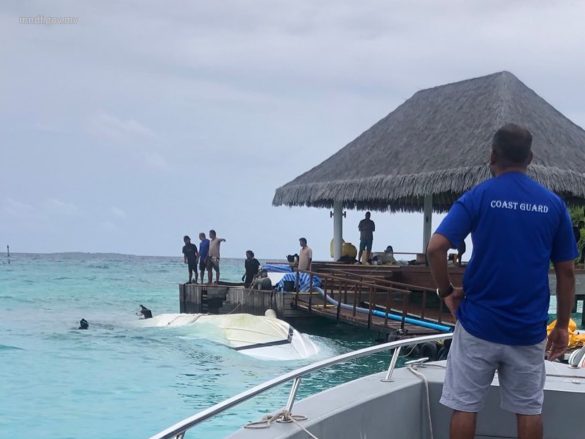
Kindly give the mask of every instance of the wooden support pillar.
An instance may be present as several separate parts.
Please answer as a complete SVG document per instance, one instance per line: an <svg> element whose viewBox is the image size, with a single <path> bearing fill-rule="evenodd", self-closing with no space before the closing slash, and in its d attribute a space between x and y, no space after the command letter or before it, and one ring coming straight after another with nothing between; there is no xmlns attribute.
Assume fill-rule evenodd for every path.
<svg viewBox="0 0 585 439"><path fill-rule="evenodd" d="M336 261L341 257L342 249L342 245L343 235L342 231L343 227L343 218L342 220L343 212L343 207L341 201L335 201L334 204L333 216L334 238L334 243L333 250L334 248L333 260Z"/></svg>
<svg viewBox="0 0 585 439"><path fill-rule="evenodd" d="M431 237L432 223L432 195L424 195L424 206L423 229L423 244L422 253L426 255L426 250Z"/></svg>

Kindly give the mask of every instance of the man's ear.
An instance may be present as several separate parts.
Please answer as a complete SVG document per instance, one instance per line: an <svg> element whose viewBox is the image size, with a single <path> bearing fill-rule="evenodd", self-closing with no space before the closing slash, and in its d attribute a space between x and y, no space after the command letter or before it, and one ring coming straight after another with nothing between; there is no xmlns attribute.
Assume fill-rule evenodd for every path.
<svg viewBox="0 0 585 439"><path fill-rule="evenodd" d="M492 166L496 164L497 160L497 155L495 151L495 150L492 149L490 156L490 160L489 164Z"/></svg>

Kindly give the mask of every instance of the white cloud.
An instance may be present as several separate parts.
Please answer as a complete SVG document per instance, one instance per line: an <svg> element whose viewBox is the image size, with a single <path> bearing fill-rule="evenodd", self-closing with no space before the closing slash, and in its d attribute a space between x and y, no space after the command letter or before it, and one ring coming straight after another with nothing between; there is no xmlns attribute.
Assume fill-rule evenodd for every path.
<svg viewBox="0 0 585 439"><path fill-rule="evenodd" d="M69 216L75 216L80 214L80 210L74 203L66 202L56 198L48 198L42 203L42 207L44 211L50 214Z"/></svg>
<svg viewBox="0 0 585 439"><path fill-rule="evenodd" d="M118 218L119 219L126 219L127 217L127 213L122 209L115 206L110 207L110 211L114 217Z"/></svg>
<svg viewBox="0 0 585 439"><path fill-rule="evenodd" d="M118 231L118 226L114 223L110 221L104 221L100 223L100 228L105 231L108 232Z"/></svg>
<svg viewBox="0 0 585 439"><path fill-rule="evenodd" d="M36 214L37 210L33 205L9 198L6 198L2 204L2 211L6 214L18 218L31 218Z"/></svg>
<svg viewBox="0 0 585 439"><path fill-rule="evenodd" d="M138 141L150 140L155 137L153 131L136 120L130 119L123 120L103 111L93 115L89 120L89 124L90 132L96 136L116 143L134 145Z"/></svg>
<svg viewBox="0 0 585 439"><path fill-rule="evenodd" d="M153 169L162 171L166 171L172 169L164 157L159 153L154 151L150 151L145 153L144 158L146 165Z"/></svg>

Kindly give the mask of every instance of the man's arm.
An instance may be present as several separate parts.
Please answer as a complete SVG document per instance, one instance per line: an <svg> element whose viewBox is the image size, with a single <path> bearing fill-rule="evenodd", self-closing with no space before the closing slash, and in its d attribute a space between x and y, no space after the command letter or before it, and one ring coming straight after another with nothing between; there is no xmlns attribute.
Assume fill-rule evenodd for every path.
<svg viewBox="0 0 585 439"><path fill-rule="evenodd" d="M447 255L448 251L451 246L451 244L447 238L441 234L435 233L432 236L427 249L427 256L433 278L437 287L440 291L444 291L448 289L450 284L449 274L448 276Z"/></svg>
<svg viewBox="0 0 585 439"><path fill-rule="evenodd" d="M451 244L447 238L439 233L434 233L427 248L427 256L430 266L432 275L439 292L447 291L452 286L449 276L447 262L447 254ZM456 317L457 310L464 296L462 288L455 288L451 294L444 298L445 303L453 316Z"/></svg>
<svg viewBox="0 0 585 439"><path fill-rule="evenodd" d="M548 338L547 347L548 359L552 361L562 356L566 350L568 345L568 327L574 300L575 283L574 264L572 260L570 261L556 262L554 265L557 284L556 292L557 304L557 322L555 327L550 333Z"/></svg>

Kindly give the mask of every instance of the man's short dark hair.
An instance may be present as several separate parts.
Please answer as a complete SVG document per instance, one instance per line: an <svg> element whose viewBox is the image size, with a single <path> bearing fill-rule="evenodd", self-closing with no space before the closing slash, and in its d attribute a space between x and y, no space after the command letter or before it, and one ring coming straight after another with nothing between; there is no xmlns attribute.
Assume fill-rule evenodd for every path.
<svg viewBox="0 0 585 439"><path fill-rule="evenodd" d="M190 237L187 235L185 235L183 239L185 242L185 240L189 240L190 242Z"/></svg>
<svg viewBox="0 0 585 439"><path fill-rule="evenodd" d="M523 165L528 163L531 151L532 137L531 133L526 129L515 124L509 123L500 128L495 134L493 140L493 148L503 165Z"/></svg>
<svg viewBox="0 0 585 439"><path fill-rule="evenodd" d="M307 243L307 239L303 237L299 238L299 241L306 243L305 244Z"/></svg>

